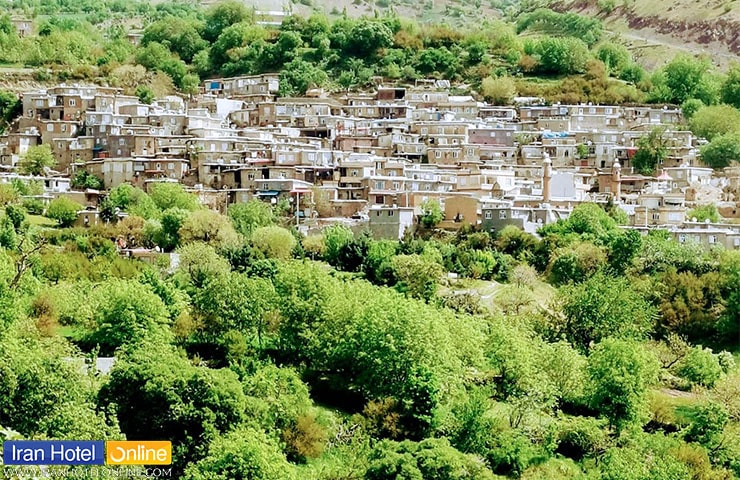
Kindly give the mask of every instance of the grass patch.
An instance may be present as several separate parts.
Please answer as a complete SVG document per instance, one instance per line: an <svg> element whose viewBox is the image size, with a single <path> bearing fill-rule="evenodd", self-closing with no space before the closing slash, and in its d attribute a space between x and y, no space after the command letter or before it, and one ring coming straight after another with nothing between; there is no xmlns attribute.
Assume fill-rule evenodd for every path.
<svg viewBox="0 0 740 480"><path fill-rule="evenodd" d="M30 225L46 227L56 227L57 223L56 221L40 215L27 215L26 218Z"/></svg>

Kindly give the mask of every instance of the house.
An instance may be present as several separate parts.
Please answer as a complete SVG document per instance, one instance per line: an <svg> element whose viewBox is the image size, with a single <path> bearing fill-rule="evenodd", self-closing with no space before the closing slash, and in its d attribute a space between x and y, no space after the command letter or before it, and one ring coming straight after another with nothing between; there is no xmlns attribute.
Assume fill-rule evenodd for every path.
<svg viewBox="0 0 740 480"><path fill-rule="evenodd" d="M700 244L708 249L711 248L722 247L732 250L740 250L740 229L737 225L723 224L714 224L707 222L686 222L681 225L673 228L669 230L673 238L680 243L685 243L694 242Z"/></svg>
<svg viewBox="0 0 740 480"><path fill-rule="evenodd" d="M414 208L410 207L388 206L374 205L370 207L368 214L369 219L368 226L374 238L379 239L399 240L402 239L406 230L413 227L414 223Z"/></svg>
<svg viewBox="0 0 740 480"><path fill-rule="evenodd" d="M570 214L570 209L552 207L548 204L542 204L536 207L516 207L511 201L496 201L492 199L482 199L481 214L481 231L492 233L498 232L507 226L515 226L527 232L534 234L541 226L556 222L561 219L566 219Z"/></svg>

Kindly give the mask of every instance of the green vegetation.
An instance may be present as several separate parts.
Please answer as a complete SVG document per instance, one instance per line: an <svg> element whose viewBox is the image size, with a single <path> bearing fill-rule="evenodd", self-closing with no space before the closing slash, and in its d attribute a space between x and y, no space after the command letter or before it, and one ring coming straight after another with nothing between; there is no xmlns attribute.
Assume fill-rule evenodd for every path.
<svg viewBox="0 0 740 480"><path fill-rule="evenodd" d="M493 234L466 227L451 235L434 229L444 219L438 202L425 202L419 227L399 241L379 240L337 225L304 239L281 209L257 201L230 207L226 216L206 209L177 183L159 183L146 192L127 184L112 189L101 205L102 225L71 229L81 206L63 197L47 205L23 197L38 193L38 184L18 181L0 187L0 431L0 437L103 439L134 438L173 440L176 477L192 479L558 479L714 479L740 476L740 374L733 358L740 333L740 254L678 243L659 230L644 236L618 227L623 218L614 207L580 204L568 219L541 228L537 237L509 226ZM693 106L691 128L711 141L701 153L716 168L735 160L737 71L720 79L707 63L680 56L648 77L620 44L605 40L600 20L539 9L548 2L498 2L500 7L530 12L513 25L486 22L464 33L445 25L412 23L391 14L356 19L289 16L278 30L256 24L254 12L235 0L203 9L190 2L46 2L27 0L0 5L37 14L37 34L19 39L5 15L0 22L0 61L50 68L58 78L105 80L148 102L174 88L191 94L202 77L280 71L282 94L301 95L311 88L344 89L369 85L376 74L404 82L424 76L467 81L493 102L504 103L517 93L564 101L624 102L645 100ZM667 153L664 129L654 129L640 143L634 166L644 173L656 172ZM151 264L119 257L114 241L123 239L129 247L158 247L164 253ZM40 146L23 157L20 168L34 175L54 166L54 157ZM75 361L112 354L117 359L109 376L83 370ZM132 16L145 20L141 47L129 44L119 20ZM6 127L19 107L14 95L0 94L0 128ZM79 188L100 188L100 179L80 173L72 181ZM700 207L691 215L714 221L717 211ZM177 267L167 261L173 251L180 258Z"/></svg>
<svg viewBox="0 0 740 480"><path fill-rule="evenodd" d="M254 11L237 1L225 1L203 8L192 2L172 1L152 5L147 2L100 2L80 8L63 2L6 2L10 12L34 18L35 34L18 37L7 15L0 24L0 62L38 69L39 80L91 80L119 86L145 103L177 90L185 94L195 94L202 78L279 72L281 76L280 95L302 95L314 86L334 91L371 86L378 75L391 81L410 82L422 77L443 78L462 83L493 103L506 103L516 94L544 97L551 101L608 103L645 102L682 104L700 100L703 105L736 104L736 72L722 79L707 61L679 56L651 75L646 74L618 38L606 38L601 20L576 13L561 13L548 9L549 2L491 2L514 22L485 19L459 31L446 24L400 18L393 9L356 19L343 14L331 19L316 11L307 17L288 15L279 27L260 25ZM0 128L4 128L19 108L12 93L0 95ZM144 28L140 45L133 46L125 36L133 18ZM462 14L462 7L448 6L448 19ZM481 3L464 1L477 9ZM615 8L609 2L602 10Z"/></svg>
<svg viewBox="0 0 740 480"><path fill-rule="evenodd" d="M378 241L338 225L304 239L267 203L233 205L227 217L202 208L179 187L163 184L148 194L129 186L116 187L107 199L108 206L131 214L119 222L84 229L38 226L12 196L0 220L0 423L4 436L67 438L165 438L174 441L174 467L182 478L328 479L339 478L387 479L407 474L419 479L570 478L583 474L595 478L684 478L733 478L740 460L737 426L739 375L732 354L720 350L736 346L740 257L736 252L706 251L653 234L645 237L621 230L610 214L595 204L579 205L568 220L542 227L539 239L509 226L494 236L466 227L454 235L441 235L431 224L397 241ZM179 252L179 267L172 269L159 260L150 265L118 257L112 240L123 237L132 245L158 242ZM117 360L110 375L88 375L65 358L82 358L113 354ZM447 286L445 272L455 272L462 278ZM665 392L682 400L669 402Z"/></svg>

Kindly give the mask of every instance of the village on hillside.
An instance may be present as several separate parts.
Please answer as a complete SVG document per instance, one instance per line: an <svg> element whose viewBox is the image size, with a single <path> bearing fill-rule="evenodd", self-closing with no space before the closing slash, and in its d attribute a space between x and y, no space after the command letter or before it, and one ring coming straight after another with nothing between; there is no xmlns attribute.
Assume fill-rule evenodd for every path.
<svg viewBox="0 0 740 480"><path fill-rule="evenodd" d="M492 106L468 96L456 96L448 81L431 80L404 87L378 85L374 91L333 95L314 89L301 98L278 98L279 74L205 80L198 95L160 98L147 105L113 87L68 85L22 94L23 113L0 139L0 183L23 177L14 168L31 146L49 144L58 163L42 176L44 192L34 197L45 203L64 195L87 207L78 214L78 226L91 226L103 221L97 209L105 190L73 190L70 178L81 170L101 179L106 190L128 182L146 191L156 182L180 182L210 208L223 212L231 205L256 198L274 204L284 201L303 234L336 222L371 231L376 238L398 239L417 222L422 203L430 199L438 200L445 217L436 227L453 231L468 223L492 234L511 224L533 233L541 226L567 217L574 207L586 201L619 206L629 217L628 229L667 229L676 240L740 250L740 224L700 222L686 214L693 206L714 203L725 220L739 219L740 167L730 167L718 172L703 165L698 150L703 140L680 128L681 110L669 106L549 105L536 98L517 98L514 106ZM668 154L654 176L639 175L631 163L641 139L657 126L664 126Z"/></svg>

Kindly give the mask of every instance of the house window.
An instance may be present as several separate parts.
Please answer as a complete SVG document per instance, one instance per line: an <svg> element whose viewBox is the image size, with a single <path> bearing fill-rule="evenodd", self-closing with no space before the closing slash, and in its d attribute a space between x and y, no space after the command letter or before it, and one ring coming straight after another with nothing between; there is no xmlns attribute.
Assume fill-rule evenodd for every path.
<svg viewBox="0 0 740 480"><path fill-rule="evenodd" d="M398 190L400 187L399 183L397 182L393 182L393 188L394 190Z"/></svg>
<svg viewBox="0 0 740 480"><path fill-rule="evenodd" d="M507 217L507 212L505 210L501 210L500 212L499 210L499 219L506 219Z"/></svg>
<svg viewBox="0 0 740 480"><path fill-rule="evenodd" d="M485 211L485 219L492 219L492 212L490 210L486 210L488 211Z"/></svg>
<svg viewBox="0 0 740 480"><path fill-rule="evenodd" d="M424 127L425 128L421 128L421 135L427 135L428 133L428 128Z"/></svg>
<svg viewBox="0 0 740 480"><path fill-rule="evenodd" d="M42 100L36 100L36 106L39 107L43 107L44 105L44 101Z"/></svg>
<svg viewBox="0 0 740 480"><path fill-rule="evenodd" d="M686 241L686 235L682 234L678 236L678 239L679 243L685 243Z"/></svg>
<svg viewBox="0 0 740 480"><path fill-rule="evenodd" d="M118 143L119 143L120 147L121 146L125 145L125 140L124 138L120 138Z"/></svg>
<svg viewBox="0 0 740 480"><path fill-rule="evenodd" d="M441 153L443 152L439 151L435 151L435 158L441 158Z"/></svg>
<svg viewBox="0 0 740 480"><path fill-rule="evenodd" d="M467 155L469 156L473 156L474 154L474 149L472 148L468 148L467 151Z"/></svg>
<svg viewBox="0 0 740 480"><path fill-rule="evenodd" d="M378 204L384 204L384 196L382 195L377 195L375 198L375 203Z"/></svg>
<svg viewBox="0 0 740 480"><path fill-rule="evenodd" d="M49 132L53 132L54 130L54 125L50 123L51 124L47 124L47 131Z"/></svg>
<svg viewBox="0 0 740 480"><path fill-rule="evenodd" d="M660 214L658 213L654 213L652 214L652 218L655 222L656 221L660 220Z"/></svg>
<svg viewBox="0 0 740 480"><path fill-rule="evenodd" d="M76 106L76 99L69 99L69 106Z"/></svg>
<svg viewBox="0 0 740 480"><path fill-rule="evenodd" d="M389 210L388 212L388 216L390 217L394 216L394 212L393 210Z"/></svg>
<svg viewBox="0 0 740 480"><path fill-rule="evenodd" d="M268 190L268 185L267 183L263 183L262 186L262 190Z"/></svg>
<svg viewBox="0 0 740 480"><path fill-rule="evenodd" d="M715 244L717 240L717 236L715 235L709 235L708 240L710 245L711 244Z"/></svg>
<svg viewBox="0 0 740 480"><path fill-rule="evenodd" d="M356 177L358 173L358 171L356 170L351 170L351 176Z"/></svg>
<svg viewBox="0 0 740 480"><path fill-rule="evenodd" d="M167 169L168 168L169 170L173 170L174 168L174 163L168 163Z"/></svg>
<svg viewBox="0 0 740 480"><path fill-rule="evenodd" d="M384 188L384 183L383 181L379 181L375 183L375 188L379 190L385 189Z"/></svg>
<svg viewBox="0 0 740 480"><path fill-rule="evenodd" d="M459 156L459 152L457 151L453 151L452 154L453 158L457 159Z"/></svg>

